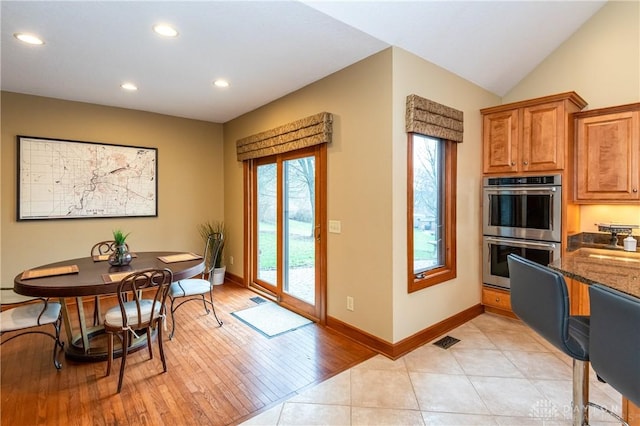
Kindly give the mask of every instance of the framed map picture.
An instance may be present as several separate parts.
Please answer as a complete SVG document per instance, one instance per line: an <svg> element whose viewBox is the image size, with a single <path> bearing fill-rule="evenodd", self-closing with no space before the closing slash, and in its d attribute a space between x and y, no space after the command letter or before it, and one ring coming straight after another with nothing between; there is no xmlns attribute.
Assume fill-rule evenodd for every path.
<svg viewBox="0 0 640 426"><path fill-rule="evenodd" d="M18 135L18 182L17 220L124 217L157 216L158 201L157 196L157 148L151 148L43 138Z"/></svg>

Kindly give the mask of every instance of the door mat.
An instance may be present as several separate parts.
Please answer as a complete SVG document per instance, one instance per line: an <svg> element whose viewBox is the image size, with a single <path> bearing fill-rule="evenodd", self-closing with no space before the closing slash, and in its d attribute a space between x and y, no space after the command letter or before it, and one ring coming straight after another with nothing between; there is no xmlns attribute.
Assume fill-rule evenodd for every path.
<svg viewBox="0 0 640 426"><path fill-rule="evenodd" d="M253 301L253 302L258 304L262 303L267 302L267 300L261 297L257 296L249 299L249 300Z"/></svg>
<svg viewBox="0 0 640 426"><path fill-rule="evenodd" d="M251 307L240 311L232 312L232 315L269 338L274 337L312 323L310 320L286 309L272 302L260 303L256 306Z"/></svg>
<svg viewBox="0 0 640 426"><path fill-rule="evenodd" d="M448 349L448 348L457 343L461 341L460 340L456 338L447 335L441 339L433 343L435 345L444 349Z"/></svg>

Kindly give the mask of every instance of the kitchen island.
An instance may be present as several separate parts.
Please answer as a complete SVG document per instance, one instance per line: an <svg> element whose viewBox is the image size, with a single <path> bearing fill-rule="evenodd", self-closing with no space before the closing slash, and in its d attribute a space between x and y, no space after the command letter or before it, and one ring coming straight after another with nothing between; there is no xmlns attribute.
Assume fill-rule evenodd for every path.
<svg viewBox="0 0 640 426"><path fill-rule="evenodd" d="M590 248L581 248L575 251L567 253L557 260L551 263L549 267L560 272L569 278L588 284L601 284L638 298L640 298L640 252L628 252L624 251Z"/></svg>
<svg viewBox="0 0 640 426"><path fill-rule="evenodd" d="M640 299L640 252L627 252L623 251L592 248L581 248L575 251L567 253L557 260L551 263L549 267L560 272L568 278L590 285L599 284L612 288ZM625 398L622 399L623 417L630 426L640 426L640 409ZM570 303L576 303L570 296Z"/></svg>

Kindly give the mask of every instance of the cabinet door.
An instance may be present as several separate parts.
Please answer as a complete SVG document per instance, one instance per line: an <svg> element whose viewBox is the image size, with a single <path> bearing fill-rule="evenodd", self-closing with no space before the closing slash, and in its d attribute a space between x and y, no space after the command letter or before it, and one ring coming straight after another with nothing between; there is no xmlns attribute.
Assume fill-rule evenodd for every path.
<svg viewBox="0 0 640 426"><path fill-rule="evenodd" d="M588 316L590 313L590 306L588 290L588 285L572 279L565 277L565 280L568 288L570 308L570 315L577 315Z"/></svg>
<svg viewBox="0 0 640 426"><path fill-rule="evenodd" d="M640 173L639 166L640 158L640 111L629 111L617 113L587 117L581 117L576 120L577 139L576 154L576 188L575 197L577 202L581 201L594 202L598 201L611 202L620 202L639 201Z"/></svg>
<svg viewBox="0 0 640 426"><path fill-rule="evenodd" d="M517 109L512 110L487 114L483 116L483 173L505 173L516 172L518 169L518 129L519 113Z"/></svg>
<svg viewBox="0 0 640 426"><path fill-rule="evenodd" d="M565 128L564 107L563 102L553 102L540 105L523 108L523 126L522 149L520 171L551 171L564 169Z"/></svg>

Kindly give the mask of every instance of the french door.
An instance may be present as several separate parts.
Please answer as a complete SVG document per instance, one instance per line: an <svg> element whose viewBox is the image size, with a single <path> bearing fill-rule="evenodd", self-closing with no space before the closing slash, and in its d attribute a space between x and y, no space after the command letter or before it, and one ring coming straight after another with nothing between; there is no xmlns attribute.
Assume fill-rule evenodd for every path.
<svg viewBox="0 0 640 426"><path fill-rule="evenodd" d="M326 149L325 144L250 161L247 170L249 216L248 220L247 245L249 286L293 310L319 321L324 322L326 262L326 249L324 225L326 221L325 195L326 191Z"/></svg>

